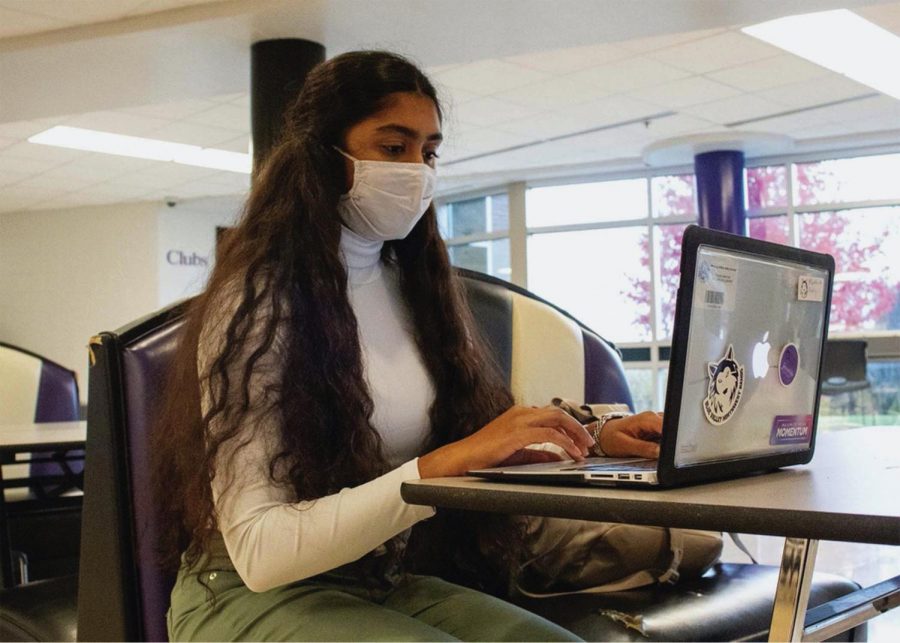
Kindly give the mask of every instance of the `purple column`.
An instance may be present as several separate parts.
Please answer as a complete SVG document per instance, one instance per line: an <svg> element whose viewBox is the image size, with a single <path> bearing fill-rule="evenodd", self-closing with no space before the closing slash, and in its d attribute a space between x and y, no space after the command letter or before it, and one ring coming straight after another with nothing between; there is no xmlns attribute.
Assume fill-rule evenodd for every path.
<svg viewBox="0 0 900 643"><path fill-rule="evenodd" d="M695 169L699 215L699 224L704 227L741 235L746 235L743 179L744 155L742 151L714 151L697 154L695 158Z"/></svg>

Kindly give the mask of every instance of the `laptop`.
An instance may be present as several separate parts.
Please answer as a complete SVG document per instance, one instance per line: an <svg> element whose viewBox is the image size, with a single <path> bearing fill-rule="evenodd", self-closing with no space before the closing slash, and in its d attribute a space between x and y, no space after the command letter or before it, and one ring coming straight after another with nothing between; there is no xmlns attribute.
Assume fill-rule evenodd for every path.
<svg viewBox="0 0 900 643"><path fill-rule="evenodd" d="M621 458L596 458L473 470L470 475L502 481L625 486L648 488L669 487L746 475L809 462L814 452L819 402L821 364L826 340L835 263L831 256L689 225L684 233L673 337L659 459Z"/></svg>

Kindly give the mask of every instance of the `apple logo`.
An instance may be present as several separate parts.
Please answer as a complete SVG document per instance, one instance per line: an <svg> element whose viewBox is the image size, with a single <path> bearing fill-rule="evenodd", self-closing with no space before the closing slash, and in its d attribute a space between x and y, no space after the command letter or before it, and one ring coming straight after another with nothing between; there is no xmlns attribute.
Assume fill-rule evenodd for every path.
<svg viewBox="0 0 900 643"><path fill-rule="evenodd" d="M768 341L769 332L767 331L760 342L755 345L752 352L752 370L755 378L763 378L767 373L769 369L769 360L768 358L771 345Z"/></svg>

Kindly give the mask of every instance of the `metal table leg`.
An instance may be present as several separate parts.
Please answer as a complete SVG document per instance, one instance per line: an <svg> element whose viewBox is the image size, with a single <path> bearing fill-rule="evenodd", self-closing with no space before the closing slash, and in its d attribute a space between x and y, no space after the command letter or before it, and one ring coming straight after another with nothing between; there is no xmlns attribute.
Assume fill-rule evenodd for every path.
<svg viewBox="0 0 900 643"><path fill-rule="evenodd" d="M816 556L818 540L795 538L786 538L773 608L773 612L768 641L801 641L804 633L804 625Z"/></svg>

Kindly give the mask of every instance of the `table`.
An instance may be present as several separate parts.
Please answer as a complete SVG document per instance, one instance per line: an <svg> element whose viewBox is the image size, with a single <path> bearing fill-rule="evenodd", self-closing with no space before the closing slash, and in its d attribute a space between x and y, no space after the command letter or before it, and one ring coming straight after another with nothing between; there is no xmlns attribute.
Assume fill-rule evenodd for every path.
<svg viewBox="0 0 900 643"><path fill-rule="evenodd" d="M59 458L64 459L70 450L84 449L86 437L86 422L76 422L42 423L0 425L0 559L0 571L4 588L11 586L13 579L8 527L7 505L4 492L6 488L26 486L30 483L28 479L4 480L2 465L28 463L30 458L16 459L18 455L34 452L53 452L55 459Z"/></svg>
<svg viewBox="0 0 900 643"><path fill-rule="evenodd" d="M781 536L786 538L770 630L770 640L800 640L804 637L828 638L896 605L900 596L900 575L859 593L860 606L847 601L820 622L805 627L807 602L818 540L831 540L878 544L900 545L900 426L864 428L818 435L813 463L755 476L667 490L632 490L595 487L569 487L498 482L469 477L443 478L405 482L400 490L405 502L457 509L558 517Z"/></svg>

